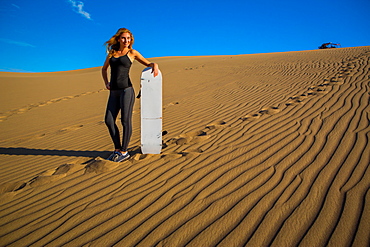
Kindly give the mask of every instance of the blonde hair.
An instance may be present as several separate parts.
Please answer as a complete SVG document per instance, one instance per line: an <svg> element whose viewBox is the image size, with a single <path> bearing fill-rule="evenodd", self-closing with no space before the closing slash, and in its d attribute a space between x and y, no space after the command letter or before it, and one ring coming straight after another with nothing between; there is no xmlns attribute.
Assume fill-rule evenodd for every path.
<svg viewBox="0 0 370 247"><path fill-rule="evenodd" d="M131 41L129 47L130 51L132 48L132 46L134 42L134 37L130 30L129 30L125 28L121 28L117 30L116 34L112 36L109 40L104 43L105 47L106 45L107 52L109 57L111 57L115 54L114 53L118 51L120 47L119 40L122 34L125 33L129 33L131 37Z"/></svg>

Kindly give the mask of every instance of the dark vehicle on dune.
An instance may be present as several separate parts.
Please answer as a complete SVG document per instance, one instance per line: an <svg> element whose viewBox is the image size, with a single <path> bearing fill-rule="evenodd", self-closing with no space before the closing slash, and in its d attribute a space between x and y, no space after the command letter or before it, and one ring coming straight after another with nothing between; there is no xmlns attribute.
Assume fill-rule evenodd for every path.
<svg viewBox="0 0 370 247"><path fill-rule="evenodd" d="M337 44L329 42L330 43L325 43L318 47L320 49L336 48L339 48L340 46L340 44Z"/></svg>

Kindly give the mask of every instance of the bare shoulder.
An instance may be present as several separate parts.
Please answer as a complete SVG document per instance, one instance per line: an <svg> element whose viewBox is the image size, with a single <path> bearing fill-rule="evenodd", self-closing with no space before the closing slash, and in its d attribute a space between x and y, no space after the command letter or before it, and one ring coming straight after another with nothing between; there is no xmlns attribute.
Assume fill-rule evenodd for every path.
<svg viewBox="0 0 370 247"><path fill-rule="evenodd" d="M130 53L133 57L137 57L137 56L141 55L137 50L133 49L132 50L131 48Z"/></svg>
<svg viewBox="0 0 370 247"><path fill-rule="evenodd" d="M131 57L136 60L140 62L142 64L146 66L149 66L150 64L150 62L146 59L136 50L132 49L131 51L130 49L130 57Z"/></svg>

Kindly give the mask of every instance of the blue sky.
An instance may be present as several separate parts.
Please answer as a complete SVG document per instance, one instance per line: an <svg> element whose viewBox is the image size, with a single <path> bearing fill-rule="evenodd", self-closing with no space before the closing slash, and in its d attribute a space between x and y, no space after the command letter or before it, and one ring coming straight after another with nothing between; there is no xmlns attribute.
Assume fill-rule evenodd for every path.
<svg viewBox="0 0 370 247"><path fill-rule="evenodd" d="M105 0L0 0L0 71L21 72L44 72L74 70L102 66L106 55L103 43L107 40L122 26L131 30L135 37L134 47L147 58L170 56L230 55L311 50L326 42L339 42L343 47L366 46L370 44L369 0L345 0L329 1L315 0L309 1L277 0L267 0L263 1L249 0L210 1L200 0L175 1L171 0L114 1Z"/></svg>

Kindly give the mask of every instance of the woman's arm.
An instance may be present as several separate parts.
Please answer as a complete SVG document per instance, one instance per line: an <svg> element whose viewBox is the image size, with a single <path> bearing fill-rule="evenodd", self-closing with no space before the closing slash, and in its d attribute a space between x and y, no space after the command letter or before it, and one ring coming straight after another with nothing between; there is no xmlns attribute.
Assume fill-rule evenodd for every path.
<svg viewBox="0 0 370 247"><path fill-rule="evenodd" d="M158 64L154 63L151 63L141 55L138 51L134 50L132 50L131 53L137 61L138 61L145 66L150 67L152 68L152 72L154 75L155 78L158 74L159 73L158 70L159 69Z"/></svg>
<svg viewBox="0 0 370 247"><path fill-rule="evenodd" d="M110 90L110 84L108 80L108 77L107 70L109 66L109 58L107 55L107 57L102 68L102 77L104 81L105 85L108 90Z"/></svg>

